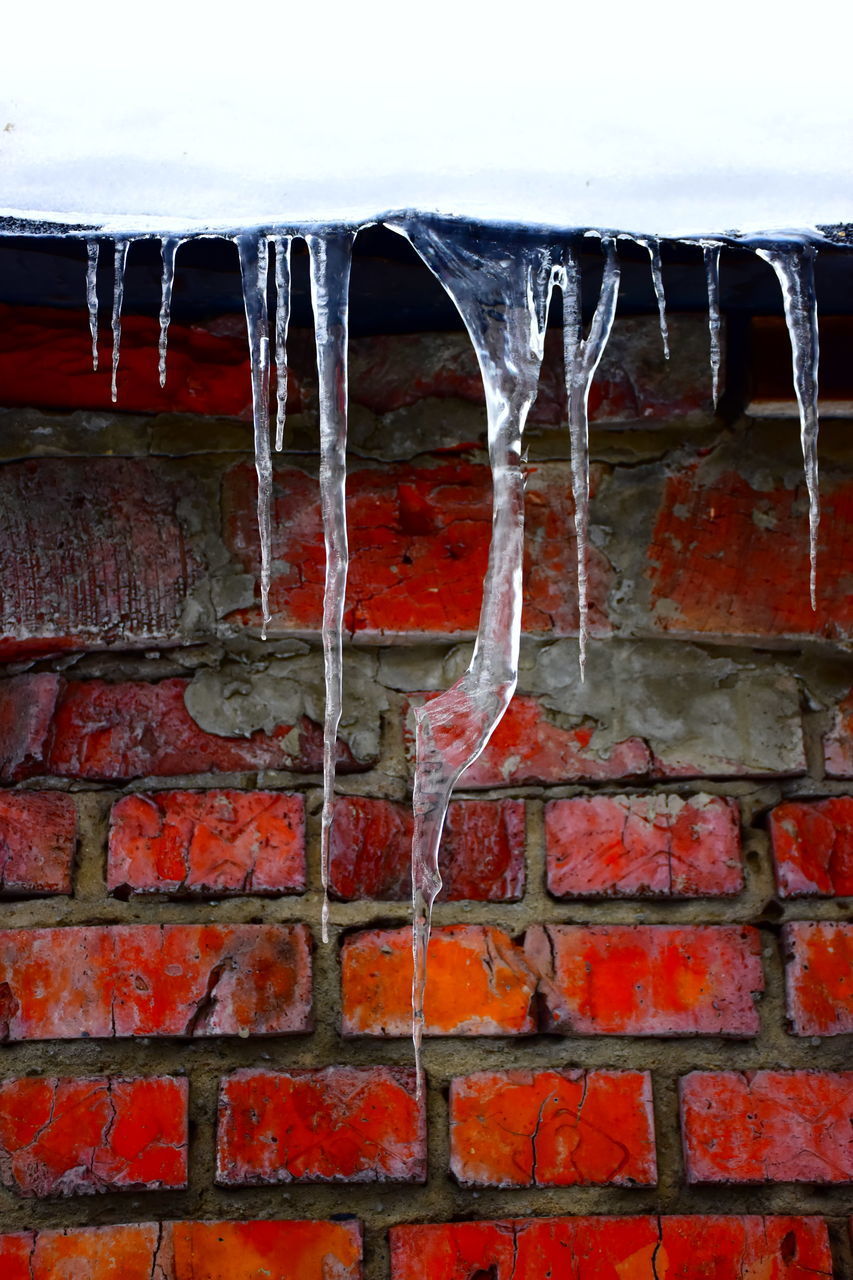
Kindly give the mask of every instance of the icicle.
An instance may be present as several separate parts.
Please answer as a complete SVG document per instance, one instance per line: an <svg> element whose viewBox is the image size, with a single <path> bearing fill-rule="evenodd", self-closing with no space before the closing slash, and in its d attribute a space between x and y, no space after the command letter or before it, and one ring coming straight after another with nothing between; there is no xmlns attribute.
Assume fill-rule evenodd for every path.
<svg viewBox="0 0 853 1280"><path fill-rule="evenodd" d="M99 241L87 241L87 254L86 293L92 349L92 363L93 371L98 372L98 312L97 273L99 257Z"/></svg>
<svg viewBox="0 0 853 1280"><path fill-rule="evenodd" d="M277 405L275 447L279 453L283 448L287 393L287 367L286 344L290 312L290 263L291 237L274 237L276 303L275 326L275 357Z"/></svg>
<svg viewBox="0 0 853 1280"><path fill-rule="evenodd" d="M816 611L816 569L819 523L820 518L817 451L819 427L818 406L818 374L819 354L818 315L814 276L815 247L807 242L778 247L760 247L755 252L773 267L781 286L786 322L792 350L793 378L800 419L801 441L809 503L810 598L812 609Z"/></svg>
<svg viewBox="0 0 853 1280"><path fill-rule="evenodd" d="M572 486L575 511L579 629L579 662L581 681L585 679L585 665L588 634L588 549L589 493L588 400L593 378L609 338L615 314L619 288L620 270L615 244L612 239L603 239L605 261L599 298L587 338L582 339L580 276L579 267L571 249L567 250L556 277L563 294L564 317L563 340L571 451Z"/></svg>
<svg viewBox="0 0 853 1280"><path fill-rule="evenodd" d="M165 387L167 375L167 350L176 255L178 249L183 242L180 238L161 238L162 273L161 278L161 304L159 316L160 329L159 340L159 383L161 388Z"/></svg>
<svg viewBox="0 0 853 1280"><path fill-rule="evenodd" d="M310 278L319 383L320 419L320 492L326 554L326 565L322 633L324 657L325 700L323 763L324 793L321 826L321 873L323 889L321 932L324 943L328 941L329 906L328 899L329 846L335 783L336 742L342 707L342 635L348 564L348 544L345 503L346 474L348 301L353 232L339 232L306 236L310 257Z"/></svg>
<svg viewBox="0 0 853 1280"><path fill-rule="evenodd" d="M401 228L455 302L475 347L486 394L490 462L493 482L492 535L476 644L468 670L454 686L416 710L416 753L412 863L413 930L413 1032L419 1096L422 1090L422 1044L428 948L433 904L441 886L438 854L450 793L460 775L481 753L511 700L517 681L520 636L524 509L524 472L522 464L522 433L527 413L537 393L548 302L553 281L552 248L526 239L506 240L498 233L478 233L459 223L419 220Z"/></svg>
<svg viewBox="0 0 853 1280"><path fill-rule="evenodd" d="M114 243L114 284L112 318L112 370L111 397L114 404L117 400L117 380L120 356L121 328L125 270L130 241L117 239Z"/></svg>
<svg viewBox="0 0 853 1280"><path fill-rule="evenodd" d="M669 336L666 314L666 303L662 271L662 266L659 241L655 239L638 239L637 243L641 244L649 252L652 280L658 309L660 330L664 355L667 361L670 357Z"/></svg>
<svg viewBox="0 0 853 1280"><path fill-rule="evenodd" d="M719 397L719 375L721 363L721 351L720 334L721 328L719 282L720 244L704 243L703 248L704 261L707 285L710 345L710 365L711 371L713 408L717 409Z"/></svg>
<svg viewBox="0 0 853 1280"><path fill-rule="evenodd" d="M270 620L269 604L271 537L272 465L269 430L269 350L267 294L268 250L266 238L256 233L246 233L235 238L239 254L244 305L247 323L251 371L254 431L255 463L258 482L257 514L261 555L260 585L262 614L262 636L266 639L266 627Z"/></svg>

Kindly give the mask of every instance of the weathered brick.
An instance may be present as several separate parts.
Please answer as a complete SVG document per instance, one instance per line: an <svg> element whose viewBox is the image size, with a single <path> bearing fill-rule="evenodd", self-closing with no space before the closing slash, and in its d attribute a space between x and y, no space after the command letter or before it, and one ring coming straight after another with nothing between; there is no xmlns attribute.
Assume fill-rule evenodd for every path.
<svg viewBox="0 0 853 1280"><path fill-rule="evenodd" d="M853 924L836 922L795 922L783 926L783 945L786 955L786 996L787 1012L792 1031L800 1036L831 1036L853 1032Z"/></svg>
<svg viewBox="0 0 853 1280"><path fill-rule="evenodd" d="M835 1183L853 1181L853 1073L759 1071L748 1073L694 1071L682 1079L679 1084L683 1142L687 1179L691 1183L729 1182L734 1183L800 1182Z"/></svg>
<svg viewBox="0 0 853 1280"><path fill-rule="evenodd" d="M579 1184L654 1185L657 1180L651 1076L646 1072L565 1070L536 1072L519 1070L504 1072L482 1072L452 1081L450 1100L451 1171L462 1185L509 1186L566 1186Z"/></svg>
<svg viewBox="0 0 853 1280"><path fill-rule="evenodd" d="M125 1078L117 1077L72 1078L27 1077L0 1081L0 1176L4 1185L24 1196L68 1196L108 1191L183 1188L187 1183L188 1080L174 1077Z"/></svg>
<svg viewBox="0 0 853 1280"><path fill-rule="evenodd" d="M525 804L521 800L456 801L450 804L439 853L443 886L438 901L474 900L489 901L515 901L523 894L525 874ZM404 901L411 895L411 849L413 820L410 805L354 796L342 797L335 801L330 850L330 887L335 896L347 902L362 898Z"/></svg>
<svg viewBox="0 0 853 1280"><path fill-rule="evenodd" d="M638 896L691 897L739 893L743 886L738 809L734 801L702 794L687 799L674 795L665 794L642 796L599 796L551 801L546 805L545 818L548 889L558 897Z"/></svg>
<svg viewBox="0 0 853 1280"><path fill-rule="evenodd" d="M509 785L543 784L582 781L603 781L644 776L650 771L652 760L648 747L640 738L630 738L618 743L604 755L589 749L594 730L586 724L566 729L549 716L536 698L516 695L480 756L464 773L465 789L490 788ZM437 695L428 693L424 698L411 700L405 716L406 743L410 762L414 756L412 703Z"/></svg>
<svg viewBox="0 0 853 1280"><path fill-rule="evenodd" d="M599 926L534 926L525 937L525 953L531 966L539 972L546 1011L543 1030L565 1034L753 1036L758 1032L758 1016L753 997L763 989L759 934L754 928L734 926L605 925Z"/></svg>
<svg viewBox="0 0 853 1280"><path fill-rule="evenodd" d="M5 1280L261 1280L361 1280L361 1227L356 1221L265 1220L238 1222L170 1222L60 1230L40 1230L0 1236L0 1267Z"/></svg>
<svg viewBox="0 0 853 1280"><path fill-rule="evenodd" d="M778 888L781 897L853 895L853 796L839 796L811 802L792 802L777 806L769 816L769 827Z"/></svg>
<svg viewBox="0 0 853 1280"><path fill-rule="evenodd" d="M808 1280L816 1274L832 1280L832 1262L826 1226L822 1219L775 1216L711 1216L621 1217L599 1216L462 1222L392 1227L390 1234L392 1280L501 1280L632 1280L745 1280L746 1276L771 1280Z"/></svg>
<svg viewBox="0 0 853 1280"><path fill-rule="evenodd" d="M163 776L275 768L316 773L322 766L322 728L303 715L297 725L280 725L271 733L258 731L245 738L219 736L202 730L187 711L184 699L189 680L171 677L158 683L90 681L60 682L56 677L36 675L0 681L0 777L13 780L34 775L120 780L143 776ZM345 743L338 741L338 768L343 772L366 767L367 761L357 761ZM17 720L23 709L23 724Z"/></svg>
<svg viewBox="0 0 853 1280"><path fill-rule="evenodd" d="M810 609L807 502L804 482L796 489L755 484L732 469L721 473L714 457L692 465L667 480L648 557L655 627L670 634L764 637L818 636L841 641L853 635L853 601L847 585L853 570L853 483L825 476L821 484L822 515L817 580L818 610Z"/></svg>
<svg viewBox="0 0 853 1280"><path fill-rule="evenodd" d="M110 892L169 893L183 896L276 893L300 891L305 888L305 830L303 797L273 792L243 792L230 790L198 792L183 791L136 794L124 797L113 808L110 821L107 879Z"/></svg>
<svg viewBox="0 0 853 1280"><path fill-rule="evenodd" d="M286 1072L245 1070L234 1073L221 1082L218 1117L216 1182L224 1186L257 1185L295 1182L422 1182L426 1180L426 1119L423 1101L417 1102L415 1071L398 1067L357 1068L340 1066L317 1070Z"/></svg>
<svg viewBox="0 0 853 1280"><path fill-rule="evenodd" d="M473 633L477 629L492 521L492 486L489 468L481 464L458 460L429 467L393 465L378 469L352 469L347 478L347 514L350 528L360 530L351 548L345 624L349 632L376 635L416 632L439 635ZM577 629L574 536L570 480L563 466L530 476L526 498L525 609L523 623L525 631L542 634L574 634ZM275 475L272 558L275 568L271 586L272 632L315 631L321 626L325 557L317 478L292 468L280 468ZM231 551L249 573L257 570L256 478L253 466L241 464L226 476L223 493L226 539ZM605 606L611 571L603 553L591 546L588 559L590 622L593 632L607 631ZM257 626L259 615L256 609L239 613L240 618ZM593 489L599 474L593 469Z"/></svg>
<svg viewBox="0 0 853 1280"><path fill-rule="evenodd" d="M823 739L825 766L828 777L853 778L853 689L835 706L830 726Z"/></svg>
<svg viewBox="0 0 853 1280"><path fill-rule="evenodd" d="M536 1028L533 1005L537 977L506 933L490 926L445 926L433 930L428 953L429 972L425 1002L425 1035L515 1035L532 1033ZM343 1024L344 1035L405 1036L411 1032L411 993L412 975L411 928L364 930L347 936L341 952Z"/></svg>
<svg viewBox="0 0 853 1280"><path fill-rule="evenodd" d="M172 1225L174 1272L166 1274L165 1280L361 1280L361 1227L353 1220L323 1221L273 1220L241 1222L179 1222Z"/></svg>
<svg viewBox="0 0 853 1280"><path fill-rule="evenodd" d="M84 1037L255 1035L284 1034L311 1030L311 978L310 933L304 925L132 925L0 930L0 1040L74 1039Z"/></svg>
<svg viewBox="0 0 853 1280"><path fill-rule="evenodd" d="M76 841L76 809L71 797L57 792L0 792L0 896L56 894L70 894L72 887L72 872Z"/></svg>
<svg viewBox="0 0 853 1280"><path fill-rule="evenodd" d="M19 659L57 650L136 646L180 639L187 595L201 579L205 568L178 513L179 505L198 498L198 486L191 475L177 477L155 461L117 458L44 458L9 464L0 469L0 661Z"/></svg>

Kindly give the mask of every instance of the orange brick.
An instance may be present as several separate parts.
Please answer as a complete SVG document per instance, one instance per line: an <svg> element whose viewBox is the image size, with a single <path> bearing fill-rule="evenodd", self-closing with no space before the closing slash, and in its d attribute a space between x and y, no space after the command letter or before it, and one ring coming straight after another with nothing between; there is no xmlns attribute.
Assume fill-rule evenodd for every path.
<svg viewBox="0 0 853 1280"><path fill-rule="evenodd" d="M839 796L811 802L791 802L776 807L769 815L769 827L778 888L781 897L852 895L853 891L853 796Z"/></svg>
<svg viewBox="0 0 853 1280"><path fill-rule="evenodd" d="M793 1033L803 1036L831 1036L853 1032L853 925L839 922L795 922L783 926L783 945L787 956L786 975L787 1012Z"/></svg>

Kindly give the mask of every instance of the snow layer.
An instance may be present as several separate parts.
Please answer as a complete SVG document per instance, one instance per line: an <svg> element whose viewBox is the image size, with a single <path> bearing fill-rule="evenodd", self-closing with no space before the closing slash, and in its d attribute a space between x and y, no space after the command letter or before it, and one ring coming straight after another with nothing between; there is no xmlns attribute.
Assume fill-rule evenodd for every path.
<svg viewBox="0 0 853 1280"><path fill-rule="evenodd" d="M3 211L89 222L118 230L176 230L314 221L369 221L389 210L406 208L563 227L597 227L664 235L802 228L853 220L849 78L851 10L837 2L822 6L815 26L800 6L725 0L693 13L671 0L653 0L639 8L620 0L599 10L568 6L561 0L516 4L432 0L422 7L389 3L286 6L266 0L224 17L177 0L163 13L91 0L84 7L18 8L5 17L0 66L0 195Z"/></svg>

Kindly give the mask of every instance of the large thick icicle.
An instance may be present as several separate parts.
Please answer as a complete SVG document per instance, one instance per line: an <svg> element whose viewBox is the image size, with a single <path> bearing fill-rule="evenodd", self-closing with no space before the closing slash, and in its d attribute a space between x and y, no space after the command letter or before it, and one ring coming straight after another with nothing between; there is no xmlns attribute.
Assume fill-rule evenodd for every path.
<svg viewBox="0 0 853 1280"><path fill-rule="evenodd" d="M720 294L720 244L706 242L702 244L707 287L710 352L710 364L712 384L712 398L714 410L718 407L719 395L719 376L721 364L721 337Z"/></svg>
<svg viewBox="0 0 853 1280"><path fill-rule="evenodd" d="M287 394L287 363L286 346L290 312L290 271L291 237L277 236L273 238L276 299L275 326L275 358L277 403L275 447L278 452L283 449Z"/></svg>
<svg viewBox="0 0 853 1280"><path fill-rule="evenodd" d="M267 288L268 266L268 247L266 237L257 233L245 233L235 238L239 255L244 306L247 324L251 368L255 461L258 483L257 513L261 555L260 585L262 614L262 636L266 638L266 628L270 619L269 604L271 541L272 467L269 420L269 345Z"/></svg>
<svg viewBox="0 0 853 1280"><path fill-rule="evenodd" d="M120 356L121 330L121 321L123 304L125 272L130 240L116 239L114 243L114 274L112 320L112 357L111 380L111 398L114 404L117 400L117 381Z"/></svg>
<svg viewBox="0 0 853 1280"><path fill-rule="evenodd" d="M520 635L524 512L524 472L522 462L522 434L526 416L537 393L548 301L553 282L554 251L550 245L496 232L480 233L461 223L419 219L400 227L455 301L474 345L486 393L489 451L493 483L492 535L477 638L469 668L454 686L416 710L416 753L412 863L413 929L413 1031L419 1092L422 1086L421 1052L428 949L433 904L440 889L439 846L452 787L465 769L479 756L509 704L517 682Z"/></svg>
<svg viewBox="0 0 853 1280"><path fill-rule="evenodd" d="M815 246L809 243L798 243L758 247L755 252L773 267L781 286L786 322L792 350L793 380L799 411L802 449L809 502L810 597L812 609L816 609L816 566L820 514L817 452L819 428L818 405L818 375L819 355L818 314L814 275Z"/></svg>
<svg viewBox="0 0 853 1280"><path fill-rule="evenodd" d="M167 375L167 356L168 336L171 313L171 304L174 280L176 253L183 241L176 237L166 237L161 240L161 259L162 263L161 284L161 303L159 315L159 333L158 356L159 383L161 388L165 387Z"/></svg>
<svg viewBox="0 0 853 1280"><path fill-rule="evenodd" d="M567 249L555 276L563 294L564 325L563 330L564 356L571 449L571 462L577 554L577 575L579 630L579 660L581 679L584 680L588 624L589 443L588 400L593 378L608 341L614 320L619 289L620 271L615 242L611 239L602 239L605 261L599 298L587 338L582 337L581 290L580 270L572 248Z"/></svg>
<svg viewBox="0 0 853 1280"><path fill-rule="evenodd" d="M329 906L328 902L329 848L335 780L336 745L342 707L342 646L345 597L348 568L348 544L345 503L348 408L347 363L349 283L354 232L347 231L308 235L311 295L315 321L315 334L319 387L320 427L320 490L326 557L322 634L324 659L325 699L323 763L324 793L321 826L321 872L323 891L321 930L323 942L328 941Z"/></svg>
<svg viewBox="0 0 853 1280"><path fill-rule="evenodd" d="M667 361L670 357L669 336L666 314L666 301L663 280L662 265L659 239L652 239L640 238L637 242L646 248L649 255L652 280L658 310L660 331L664 355Z"/></svg>
<svg viewBox="0 0 853 1280"><path fill-rule="evenodd" d="M98 241L88 241L86 246L87 252L86 293L92 352L92 363L93 371L97 371L99 359L98 344L98 310L97 275L100 245Z"/></svg>

